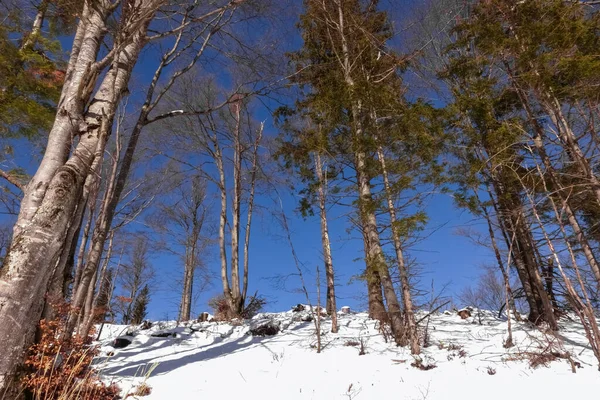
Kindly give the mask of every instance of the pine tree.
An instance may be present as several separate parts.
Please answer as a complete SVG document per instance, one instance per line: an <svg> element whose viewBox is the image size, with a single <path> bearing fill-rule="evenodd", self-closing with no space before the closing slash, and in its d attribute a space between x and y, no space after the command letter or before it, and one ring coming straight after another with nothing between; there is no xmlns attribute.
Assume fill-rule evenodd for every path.
<svg viewBox="0 0 600 400"><path fill-rule="evenodd" d="M312 166L310 154L317 158L325 154L334 172L350 167L354 170L356 186L336 189L356 196L355 206L364 240L366 269L363 276L367 283L370 317L389 321L397 343L403 345L410 341L415 353L419 351L407 273L401 246L403 235L408 235L412 228L402 231L401 226L415 227L426 220L421 212L411 216L396 214L395 202L403 190L414 190L420 174L419 167L433 159L437 145L424 146L423 124L415 111L429 108L424 105L414 107L403 99L404 91L400 74L404 61L386 45L393 34L385 12L378 10L376 1L339 0L329 2L305 1L305 11L300 22L304 43L303 49L290 55L299 70L294 81L302 87L302 97L296 103L294 109L283 110L279 113L291 121L294 115L298 120L293 128L288 130L288 140L281 145L284 158L288 163L295 163L306 186L303 207L308 209L317 197L315 193L319 186L318 172ZM401 308L392 281L390 266L385 257L380 235L381 209L389 212L399 268L403 283L403 296L406 314ZM388 183L383 193L378 193L373 182L385 175ZM407 162L409 154L415 154L414 158ZM432 152L426 156L424 149ZM429 144L435 141L429 136Z"/></svg>
<svg viewBox="0 0 600 400"><path fill-rule="evenodd" d="M147 307L149 303L150 299L150 291L148 285L145 285L140 292L134 301L133 307L131 312L131 316L128 316L129 323L133 325L137 325L143 322L147 315Z"/></svg>

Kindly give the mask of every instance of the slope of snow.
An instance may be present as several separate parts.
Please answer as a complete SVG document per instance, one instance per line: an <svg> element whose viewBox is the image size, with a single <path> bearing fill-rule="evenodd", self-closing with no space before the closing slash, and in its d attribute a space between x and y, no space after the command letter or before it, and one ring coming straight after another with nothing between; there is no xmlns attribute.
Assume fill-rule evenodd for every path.
<svg viewBox="0 0 600 400"><path fill-rule="evenodd" d="M156 323L150 330L137 330L128 348L114 349L109 345L128 328L121 326L104 327L101 341L103 357L98 359L98 367L107 381L117 382L123 389L123 394L132 393L139 384L145 381L153 390L147 399L362 399L422 399L435 400L458 399L515 399L538 398L543 399L594 398L600 387L600 372L580 325L570 320L562 320L559 338L543 334L529 324L513 322L513 338L515 347L504 349L507 322L494 318L491 313L484 312L483 324L479 325L476 318L461 319L456 314L436 314L431 317L428 330L430 346L422 350L421 363L435 368L422 370L412 366L415 361L409 350L386 342L375 321L368 319L367 314L339 314L340 333L331 334L329 318L322 321L323 353L317 354L314 323L300 320L304 314L290 312L275 314L261 314L250 321L237 326L226 323L192 323L178 325L174 322ZM572 360L559 359L533 369L524 357L544 350L571 354ZM282 331L275 336L255 337L248 334L249 327L264 319L271 319L279 323ZM359 346L351 346L362 340L367 354L359 355ZM171 333L170 337L152 337L158 333ZM572 372L572 365L576 365L576 373Z"/></svg>

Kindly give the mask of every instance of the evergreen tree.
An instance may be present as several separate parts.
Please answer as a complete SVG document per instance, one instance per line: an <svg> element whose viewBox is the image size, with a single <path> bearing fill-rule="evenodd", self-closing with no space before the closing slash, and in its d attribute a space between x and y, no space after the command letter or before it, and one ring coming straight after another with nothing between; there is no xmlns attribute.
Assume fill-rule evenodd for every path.
<svg viewBox="0 0 600 400"><path fill-rule="evenodd" d="M140 292L134 301L134 304L130 316L125 317L131 325L136 325L141 324L147 316L147 307L149 303L150 299L150 291L148 285L145 285Z"/></svg>
<svg viewBox="0 0 600 400"><path fill-rule="evenodd" d="M389 320L398 345L410 342L414 353L419 351L407 273L401 246L404 239L426 220L424 213L418 211L415 215L395 214L398 199L407 192L415 191L425 165L435 164L435 155L439 148L436 135L425 128L423 113L432 111L426 104L409 104L403 97L405 91L400 76L405 61L386 45L393 33L385 12L378 10L376 1L343 0L324 2L306 0L300 26L305 46L289 56L299 71L294 80L301 88L302 93L294 108L280 110L280 117L287 120L288 135L280 149L287 164L296 166L306 185L302 207L308 210L314 201L319 179L310 157L325 155L332 166L332 177L349 169L355 171L354 185L337 187L336 192L352 193L356 198L355 205L361 232L364 237L366 269L364 274L369 294L369 313L374 319ZM391 231L394 240L398 265L403 282L403 301L406 313L402 312L392 281L391 269L385 257L380 235L382 218L380 211L389 211ZM379 179L387 179L385 189L379 193L374 182ZM407 331L405 321L409 322ZM384 306L384 297L388 310Z"/></svg>

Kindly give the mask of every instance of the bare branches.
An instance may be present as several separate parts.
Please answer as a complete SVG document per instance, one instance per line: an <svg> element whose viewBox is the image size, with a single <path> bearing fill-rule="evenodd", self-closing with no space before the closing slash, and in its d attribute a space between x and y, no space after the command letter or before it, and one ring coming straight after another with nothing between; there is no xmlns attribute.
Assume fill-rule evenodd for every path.
<svg viewBox="0 0 600 400"><path fill-rule="evenodd" d="M23 192L24 191L25 183L24 183L18 178L12 174L3 170L0 170L0 176L16 187Z"/></svg>

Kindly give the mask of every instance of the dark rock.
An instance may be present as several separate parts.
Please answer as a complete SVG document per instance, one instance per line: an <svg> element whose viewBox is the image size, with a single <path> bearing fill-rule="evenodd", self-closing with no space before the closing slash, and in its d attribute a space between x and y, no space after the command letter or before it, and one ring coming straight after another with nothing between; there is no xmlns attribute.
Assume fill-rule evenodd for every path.
<svg viewBox="0 0 600 400"><path fill-rule="evenodd" d="M151 321L145 320L140 327L141 330L145 330L150 329L153 325Z"/></svg>
<svg viewBox="0 0 600 400"><path fill-rule="evenodd" d="M132 342L130 339L122 337L120 337L113 340L112 347L116 349L123 348L124 348L130 345Z"/></svg>
<svg viewBox="0 0 600 400"><path fill-rule="evenodd" d="M460 319L465 319L471 317L471 311L468 309L461 309L463 310L460 310L456 313L462 318Z"/></svg>
<svg viewBox="0 0 600 400"><path fill-rule="evenodd" d="M174 331L173 333L167 332L161 332L157 333L151 334L152 337L166 338L167 337L176 337L176 333Z"/></svg>
<svg viewBox="0 0 600 400"><path fill-rule="evenodd" d="M280 323L275 321L267 320L265 321L261 321L254 326L250 328L249 333L254 336L272 336L277 334L280 330Z"/></svg>
<svg viewBox="0 0 600 400"><path fill-rule="evenodd" d="M207 322L209 319L209 314L206 312L204 312L200 314L197 320L197 322Z"/></svg>
<svg viewBox="0 0 600 400"><path fill-rule="evenodd" d="M295 312L300 312L305 310L306 308L305 306L301 304L297 304L296 306L292 307L292 311Z"/></svg>

